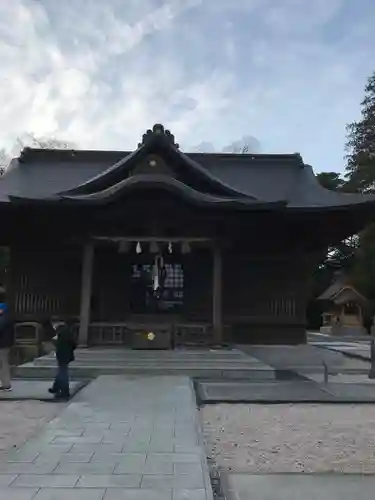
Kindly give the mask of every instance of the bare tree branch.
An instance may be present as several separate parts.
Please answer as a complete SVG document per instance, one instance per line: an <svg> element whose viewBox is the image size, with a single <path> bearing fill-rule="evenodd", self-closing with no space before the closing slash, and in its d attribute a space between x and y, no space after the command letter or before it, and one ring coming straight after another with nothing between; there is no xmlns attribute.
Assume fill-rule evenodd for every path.
<svg viewBox="0 0 375 500"><path fill-rule="evenodd" d="M31 147L43 149L75 149L75 144L68 141L61 140L53 137L38 137L31 133L25 133L24 135L16 138L14 146L11 150L12 154L9 153L3 148L0 149L0 175L2 175L6 170L12 158L12 155L18 155L23 149L27 147Z"/></svg>

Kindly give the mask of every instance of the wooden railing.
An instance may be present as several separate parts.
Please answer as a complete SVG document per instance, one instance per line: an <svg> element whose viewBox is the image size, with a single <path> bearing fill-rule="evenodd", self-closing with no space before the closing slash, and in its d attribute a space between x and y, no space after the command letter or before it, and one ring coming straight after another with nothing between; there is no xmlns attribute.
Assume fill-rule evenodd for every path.
<svg viewBox="0 0 375 500"><path fill-rule="evenodd" d="M92 345L102 345L121 344L130 345L132 333L127 323L118 323L100 322L90 323L89 330L89 343Z"/></svg>
<svg viewBox="0 0 375 500"><path fill-rule="evenodd" d="M152 331L163 330L170 329L171 333L171 347L175 346L192 345L210 345L213 341L212 325L205 323L190 323L162 324L126 322L120 323L96 322L89 325L89 341L90 345L108 345L121 344L131 346L134 333Z"/></svg>
<svg viewBox="0 0 375 500"><path fill-rule="evenodd" d="M15 310L16 314L43 314L47 316L59 314L61 311L61 300L57 297L45 294L41 294L22 292L16 293L15 302Z"/></svg>
<svg viewBox="0 0 375 500"><path fill-rule="evenodd" d="M209 345L213 343L213 334L212 325L203 323L181 323L174 326L174 340L175 346L192 345Z"/></svg>
<svg viewBox="0 0 375 500"><path fill-rule="evenodd" d="M292 297L279 297L273 299L269 302L269 306L271 315L275 317L294 317L296 314L296 300Z"/></svg>

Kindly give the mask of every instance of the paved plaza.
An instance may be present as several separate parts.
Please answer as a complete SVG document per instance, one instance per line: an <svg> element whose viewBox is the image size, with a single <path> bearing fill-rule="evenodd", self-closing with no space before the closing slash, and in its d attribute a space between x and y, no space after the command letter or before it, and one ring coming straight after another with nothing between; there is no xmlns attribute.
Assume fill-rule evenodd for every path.
<svg viewBox="0 0 375 500"><path fill-rule="evenodd" d="M59 416L46 425L43 430L18 449L8 454L0 465L0 498L10 500L212 500L212 493L207 464L200 434L200 429L192 384L187 377L126 378L121 376L101 376L81 391Z"/></svg>

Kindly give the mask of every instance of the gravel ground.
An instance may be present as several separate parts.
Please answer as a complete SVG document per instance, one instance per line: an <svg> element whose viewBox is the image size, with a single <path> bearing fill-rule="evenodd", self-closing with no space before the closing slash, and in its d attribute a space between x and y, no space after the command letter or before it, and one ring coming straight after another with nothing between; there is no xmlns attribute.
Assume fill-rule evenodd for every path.
<svg viewBox="0 0 375 500"><path fill-rule="evenodd" d="M45 403L37 401L0 401L0 460L4 457L5 453L15 447L19 446L38 431L45 424L51 420L61 412L65 405L61 403Z"/></svg>
<svg viewBox="0 0 375 500"><path fill-rule="evenodd" d="M323 472L375 473L375 405L320 405L316 404L250 405L237 405L221 404L207 406L201 409L207 455L213 458L221 469L226 471L254 473Z"/></svg>

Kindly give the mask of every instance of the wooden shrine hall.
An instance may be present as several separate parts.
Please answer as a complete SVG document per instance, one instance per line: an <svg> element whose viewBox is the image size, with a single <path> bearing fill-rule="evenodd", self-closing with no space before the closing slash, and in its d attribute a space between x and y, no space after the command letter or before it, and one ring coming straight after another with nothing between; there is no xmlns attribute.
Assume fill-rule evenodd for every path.
<svg viewBox="0 0 375 500"><path fill-rule="evenodd" d="M120 344L140 348L170 348L183 345L217 345L229 342L273 344L293 344L305 342L306 308L312 271L328 246L361 229L375 217L375 197L331 192L320 186L310 166L305 164L299 154L224 154L182 153L171 132L156 124L152 130L148 130L135 151L50 150L25 148L0 180L1 244L10 250L10 261L6 286L7 300L17 322L42 322L49 318L70 318L76 321L81 345Z"/></svg>

